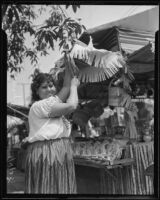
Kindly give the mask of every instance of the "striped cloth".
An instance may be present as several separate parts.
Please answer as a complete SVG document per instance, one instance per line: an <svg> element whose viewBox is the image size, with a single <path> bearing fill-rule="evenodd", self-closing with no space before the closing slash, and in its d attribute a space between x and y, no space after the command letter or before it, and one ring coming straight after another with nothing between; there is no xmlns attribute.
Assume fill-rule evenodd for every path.
<svg viewBox="0 0 160 200"><path fill-rule="evenodd" d="M41 194L75 194L77 189L76 184L75 171L70 140L69 138L60 138L62 139L49 140L33 142L28 146L27 153L25 169L25 193L36 194L34 193Z"/></svg>

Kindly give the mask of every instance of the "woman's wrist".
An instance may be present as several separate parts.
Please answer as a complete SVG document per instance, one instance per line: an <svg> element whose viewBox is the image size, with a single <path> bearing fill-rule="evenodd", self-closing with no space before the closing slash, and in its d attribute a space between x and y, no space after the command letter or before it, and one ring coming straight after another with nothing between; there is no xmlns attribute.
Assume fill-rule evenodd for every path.
<svg viewBox="0 0 160 200"><path fill-rule="evenodd" d="M63 85L63 87L67 86L65 87L70 87L71 83L71 79L72 79L70 71L67 69L66 68L65 73Z"/></svg>
<svg viewBox="0 0 160 200"><path fill-rule="evenodd" d="M71 84L70 88L73 89L77 89L77 85L73 85Z"/></svg>

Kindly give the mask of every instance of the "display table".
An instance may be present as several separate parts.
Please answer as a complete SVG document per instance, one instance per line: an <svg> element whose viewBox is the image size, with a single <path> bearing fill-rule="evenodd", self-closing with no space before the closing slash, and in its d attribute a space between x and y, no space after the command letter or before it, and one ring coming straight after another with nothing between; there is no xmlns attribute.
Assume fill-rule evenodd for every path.
<svg viewBox="0 0 160 200"><path fill-rule="evenodd" d="M75 158L75 166L77 182L77 187L79 195L80 194L134 194L138 195L141 194L146 195L150 194L154 194L153 181L152 177L145 176L145 170L154 160L154 142L149 142L147 143L134 143L127 145L125 155L126 158L134 158L134 164L132 160L126 164L124 163L116 165L112 165L104 166L100 164L95 165L95 163L86 160L82 161Z"/></svg>
<svg viewBox="0 0 160 200"><path fill-rule="evenodd" d="M149 165L154 162L154 143L152 140L151 142L133 143L127 147L125 156L128 157L128 156L135 159L135 164L130 168L132 169L131 174L127 180L128 184L130 184L132 185L131 194L139 194L148 195L154 194L153 177L154 176L146 176L145 170L146 170Z"/></svg>
<svg viewBox="0 0 160 200"><path fill-rule="evenodd" d="M80 159L74 158L75 164L77 183L78 194L86 193L97 194L124 194L124 192L127 188L123 185L123 178L122 178L125 174L126 169L130 170L131 172L131 166L134 162L134 159L123 159L112 164L106 164L108 165L103 164L99 161L100 162L86 161L85 158L83 162L82 159Z"/></svg>

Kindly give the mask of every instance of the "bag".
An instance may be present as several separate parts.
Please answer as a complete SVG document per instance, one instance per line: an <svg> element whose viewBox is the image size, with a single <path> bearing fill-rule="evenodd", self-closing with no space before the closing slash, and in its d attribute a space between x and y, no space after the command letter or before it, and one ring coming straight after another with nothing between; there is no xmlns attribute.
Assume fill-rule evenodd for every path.
<svg viewBox="0 0 160 200"><path fill-rule="evenodd" d="M122 99L122 95L123 97L124 92L123 88L122 88L115 86L116 87L111 86L111 85L113 81L113 79L112 79L108 87L108 105L111 106L117 107L120 106L121 101Z"/></svg>

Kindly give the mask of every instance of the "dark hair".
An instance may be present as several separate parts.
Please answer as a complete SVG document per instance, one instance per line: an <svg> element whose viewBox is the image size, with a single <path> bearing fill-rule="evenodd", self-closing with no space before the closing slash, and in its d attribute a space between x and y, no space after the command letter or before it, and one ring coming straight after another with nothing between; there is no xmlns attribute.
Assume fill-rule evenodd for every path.
<svg viewBox="0 0 160 200"><path fill-rule="evenodd" d="M51 74L45 73L39 73L37 74L33 77L33 79L31 85L31 94L32 92L31 97L31 102L30 106L36 101L40 100L39 95L37 93L38 88L42 85L41 84L47 81L48 82L52 82L56 88L56 84Z"/></svg>

